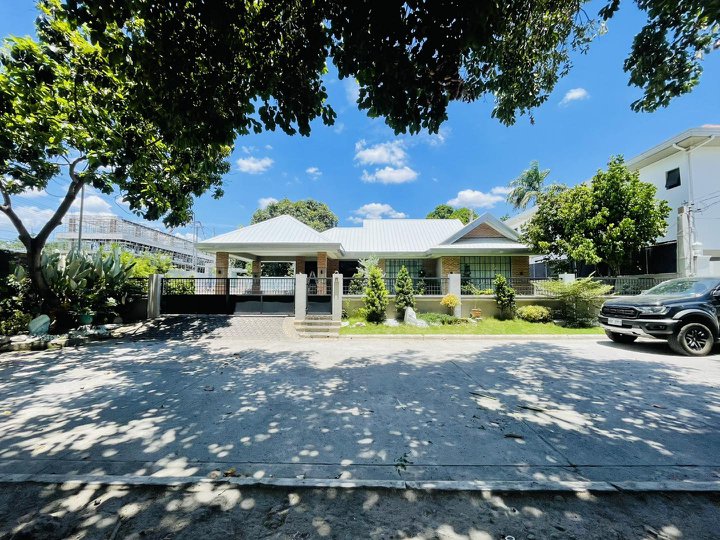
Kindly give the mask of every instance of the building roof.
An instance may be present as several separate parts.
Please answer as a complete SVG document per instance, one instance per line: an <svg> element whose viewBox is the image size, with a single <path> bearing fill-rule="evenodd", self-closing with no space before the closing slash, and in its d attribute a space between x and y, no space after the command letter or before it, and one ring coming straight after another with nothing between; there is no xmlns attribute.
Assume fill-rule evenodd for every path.
<svg viewBox="0 0 720 540"><path fill-rule="evenodd" d="M627 166L632 170L637 170L644 167L671 156L681 151L688 150L701 145L716 146L720 146L720 125L712 125L708 124L700 127L692 128L678 134L635 157L631 159L627 162Z"/></svg>
<svg viewBox="0 0 720 540"><path fill-rule="evenodd" d="M360 254L389 253L412 254L421 255L450 236L463 228L462 221L455 219L442 220L428 219L376 219L363 221L362 227L339 227L325 231L323 235L341 243L345 251Z"/></svg>
<svg viewBox="0 0 720 540"><path fill-rule="evenodd" d="M291 216L281 216L200 242L197 246L204 251L212 252L225 251L244 257L259 256L270 256L274 257L312 255L324 251L335 257L364 257L372 254L383 257L423 257L435 254L512 253L528 253L527 247L519 242L517 233L509 227L489 214L484 214L465 227L460 220L407 219L364 220L361 227L338 227L319 233Z"/></svg>

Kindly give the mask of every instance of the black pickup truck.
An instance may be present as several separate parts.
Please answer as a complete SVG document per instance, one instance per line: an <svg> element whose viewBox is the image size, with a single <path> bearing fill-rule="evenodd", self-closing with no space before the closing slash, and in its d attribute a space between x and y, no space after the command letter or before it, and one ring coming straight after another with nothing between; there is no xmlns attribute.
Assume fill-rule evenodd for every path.
<svg viewBox="0 0 720 540"><path fill-rule="evenodd" d="M720 278L696 278L691 277L669 280L661 283L639 295L614 298L604 303L598 319L610 339L618 343L632 343L640 336L652 337L667 340L672 350L680 354L691 356L703 356L709 354L720 339Z"/></svg>

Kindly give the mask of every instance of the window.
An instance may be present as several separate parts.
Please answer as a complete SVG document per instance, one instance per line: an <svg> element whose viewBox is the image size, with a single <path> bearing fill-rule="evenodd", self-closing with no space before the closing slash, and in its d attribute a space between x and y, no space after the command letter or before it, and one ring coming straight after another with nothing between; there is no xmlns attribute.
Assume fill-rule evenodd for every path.
<svg viewBox="0 0 720 540"><path fill-rule="evenodd" d="M423 260L419 259L385 259L385 274L387 278L396 278L402 266L405 266L411 277L418 277L420 270L423 266Z"/></svg>
<svg viewBox="0 0 720 540"><path fill-rule="evenodd" d="M466 283L471 283L477 287L482 288L492 288L493 279L497 273L509 278L511 274L511 257L507 256L469 256L460 258L460 270L462 281Z"/></svg>
<svg viewBox="0 0 720 540"><path fill-rule="evenodd" d="M665 186L667 190L672 189L681 185L680 171L679 168L675 168L666 172L666 181Z"/></svg>

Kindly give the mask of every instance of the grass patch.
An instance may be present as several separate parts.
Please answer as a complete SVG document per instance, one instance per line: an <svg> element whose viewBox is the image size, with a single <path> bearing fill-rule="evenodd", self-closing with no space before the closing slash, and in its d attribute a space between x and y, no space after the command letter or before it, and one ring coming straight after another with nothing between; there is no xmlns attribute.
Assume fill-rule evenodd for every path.
<svg viewBox="0 0 720 540"><path fill-rule="evenodd" d="M380 324L366 323L366 327L358 327L352 326L357 322L366 322L359 318L350 318L350 326L341 327L340 335L374 335L409 334L426 335L430 334L463 335L492 335L515 334L556 334L560 335L595 334L604 334L603 329L599 327L585 328L567 328L551 323L532 323L518 319L512 320L501 320L493 318L485 318L477 323L451 324L421 328L402 324L397 327L391 327Z"/></svg>

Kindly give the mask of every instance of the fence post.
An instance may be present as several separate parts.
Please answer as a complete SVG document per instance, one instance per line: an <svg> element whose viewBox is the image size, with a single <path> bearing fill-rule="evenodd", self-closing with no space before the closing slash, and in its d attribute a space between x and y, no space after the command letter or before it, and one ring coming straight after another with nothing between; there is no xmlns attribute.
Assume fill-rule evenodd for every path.
<svg viewBox="0 0 720 540"><path fill-rule="evenodd" d="M332 321L340 321L342 317L342 308L343 286L343 275L335 272L332 277L331 291L332 297L331 301L332 303Z"/></svg>
<svg viewBox="0 0 720 540"><path fill-rule="evenodd" d="M230 303L230 278L226 276L225 281L225 296L226 310L228 314L230 314L234 313L235 309L229 309L231 308Z"/></svg>
<svg viewBox="0 0 720 540"><path fill-rule="evenodd" d="M151 320L160 316L161 308L162 282L163 276L159 274L154 274L148 277L148 281L147 318Z"/></svg>
<svg viewBox="0 0 720 540"><path fill-rule="evenodd" d="M448 294L453 294L460 298L461 298L461 275L457 273L452 273L448 275ZM462 310L462 306L459 305L454 308L453 316L457 317L461 317Z"/></svg>
<svg viewBox="0 0 720 540"><path fill-rule="evenodd" d="M306 317L307 301L307 274L295 274L295 321L304 321Z"/></svg>

